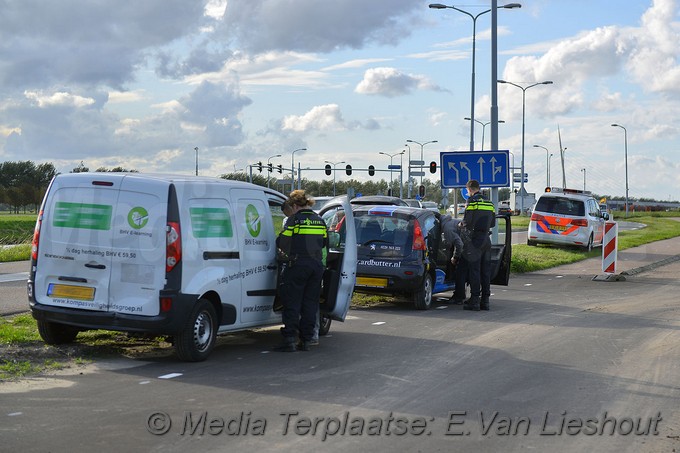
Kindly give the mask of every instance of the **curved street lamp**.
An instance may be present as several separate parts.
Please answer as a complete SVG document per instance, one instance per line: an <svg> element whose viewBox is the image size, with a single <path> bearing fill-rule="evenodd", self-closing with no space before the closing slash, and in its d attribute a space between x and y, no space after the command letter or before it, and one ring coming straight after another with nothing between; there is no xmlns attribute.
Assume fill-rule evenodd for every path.
<svg viewBox="0 0 680 453"><path fill-rule="evenodd" d="M336 193L336 165L345 163L345 161L338 162L324 161L324 162L332 165L333 167L333 194L335 197Z"/></svg>
<svg viewBox="0 0 680 453"><path fill-rule="evenodd" d="M491 11L491 8L474 15L469 12L453 6L449 6L437 3L428 5L430 9L452 9L467 15L473 20L472 47L472 63L471 86L471 109L470 118L472 118L470 132L470 151L474 151L474 120L475 116L474 112L475 108L475 64L476 42L476 22L478 17ZM517 3L510 3L508 4L499 6L495 9L508 9L521 8L521 4Z"/></svg>
<svg viewBox="0 0 680 453"><path fill-rule="evenodd" d="M268 170L271 163L271 159L283 156L281 154L277 154L277 155L270 156L267 160L267 164ZM271 174L268 174L267 182L267 186L269 189L270 185L270 182Z"/></svg>
<svg viewBox="0 0 680 453"><path fill-rule="evenodd" d="M393 183L393 168L392 170L393 162L393 157L404 154L405 150L398 153L391 154L383 152L379 152L379 154L388 156L390 159L390 187L389 185L390 191L390 196L391 194Z"/></svg>
<svg viewBox="0 0 680 453"><path fill-rule="evenodd" d="M526 92L528 89L538 85L544 85L553 84L553 81L546 81L534 83L524 87L518 84L498 79L497 83L508 84L514 86L522 90L522 135L521 158L521 167L520 192L521 196L520 205L520 214L524 215L524 198L525 194L524 185L525 161L525 114L526 96Z"/></svg>
<svg viewBox="0 0 680 453"><path fill-rule="evenodd" d="M628 207L629 202L628 199L628 192L629 188L628 181L628 170L627 147L627 131L625 127L616 123L611 125L613 127L618 127L624 130L625 167L625 217L628 217L629 208Z"/></svg>
<svg viewBox="0 0 680 453"><path fill-rule="evenodd" d="M491 121L485 122L479 121L481 120L473 119L465 116L464 120L472 121L476 122L481 125L482 125L483 130L482 135L482 144L481 151L484 151L485 131L485 127L490 124L491 124ZM498 120L498 124L506 122L503 120Z"/></svg>
<svg viewBox="0 0 680 453"><path fill-rule="evenodd" d="M420 183L422 186L423 175L424 171L423 168L424 164L423 149L425 145L432 143L436 143L439 141L435 140L429 141L422 143L412 140L406 140L408 144L409 143L414 143L420 145L421 151L420 162L421 160L421 170Z"/></svg>
<svg viewBox="0 0 680 453"><path fill-rule="evenodd" d="M534 144L533 147L541 148L545 150L546 152L546 187L550 187L550 176L549 172L550 172L549 156L549 152L548 148L545 147L540 145Z"/></svg>

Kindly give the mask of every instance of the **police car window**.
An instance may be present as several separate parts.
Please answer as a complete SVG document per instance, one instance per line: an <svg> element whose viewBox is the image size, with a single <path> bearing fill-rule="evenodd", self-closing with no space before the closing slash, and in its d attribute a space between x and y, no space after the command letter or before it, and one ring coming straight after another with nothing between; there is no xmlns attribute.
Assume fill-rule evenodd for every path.
<svg viewBox="0 0 680 453"><path fill-rule="evenodd" d="M559 197L549 197L543 196L538 201L535 210L537 211L558 214L564 215L581 216L585 216L585 206L583 201L570 199Z"/></svg>

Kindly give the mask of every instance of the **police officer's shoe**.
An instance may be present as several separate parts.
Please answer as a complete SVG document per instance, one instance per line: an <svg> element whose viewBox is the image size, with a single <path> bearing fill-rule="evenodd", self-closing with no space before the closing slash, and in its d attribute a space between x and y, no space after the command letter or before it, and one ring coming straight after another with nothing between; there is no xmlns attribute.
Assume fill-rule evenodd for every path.
<svg viewBox="0 0 680 453"><path fill-rule="evenodd" d="M464 310L479 311L480 311L480 301L479 297L472 296L471 298L464 302Z"/></svg>
<svg viewBox="0 0 680 453"><path fill-rule="evenodd" d="M489 311L490 307L489 302L489 298L487 297L482 297L480 303L480 309L485 311Z"/></svg>
<svg viewBox="0 0 680 453"><path fill-rule="evenodd" d="M297 345L297 350L302 351L310 351L311 347L312 341L305 341L301 340ZM317 343L318 345L318 340Z"/></svg>
<svg viewBox="0 0 680 453"><path fill-rule="evenodd" d="M284 338L282 342L279 346L275 348L275 351L282 352L294 352L297 350L295 342L295 340L293 339Z"/></svg>

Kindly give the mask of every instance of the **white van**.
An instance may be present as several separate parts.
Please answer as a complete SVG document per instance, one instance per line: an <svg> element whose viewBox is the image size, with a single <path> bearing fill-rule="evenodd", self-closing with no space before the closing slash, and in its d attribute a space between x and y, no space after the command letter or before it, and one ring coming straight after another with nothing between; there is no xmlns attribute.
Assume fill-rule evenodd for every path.
<svg viewBox="0 0 680 453"><path fill-rule="evenodd" d="M247 183L214 178L122 173L81 173L57 175L50 184L41 207L34 234L28 290L30 306L43 340L50 345L72 342L80 330L103 329L171 336L180 360L199 361L206 359L213 348L218 333L281 323L281 314L273 311L277 285L276 238L273 213L279 214L285 196L272 190ZM351 208L346 198L330 209L342 210L350 219L343 242L329 250L321 303L322 335L326 333L332 319L343 321L349 308L356 273L356 241Z"/></svg>

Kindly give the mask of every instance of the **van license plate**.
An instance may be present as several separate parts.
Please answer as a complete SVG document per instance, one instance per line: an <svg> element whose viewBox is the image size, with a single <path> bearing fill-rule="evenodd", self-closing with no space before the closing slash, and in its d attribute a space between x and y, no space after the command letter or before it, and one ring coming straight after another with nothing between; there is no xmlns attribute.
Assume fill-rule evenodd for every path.
<svg viewBox="0 0 680 453"><path fill-rule="evenodd" d="M88 301L94 300L95 288L89 287L71 285L67 285L50 283L48 287L47 294L48 297L57 298L63 298Z"/></svg>
<svg viewBox="0 0 680 453"><path fill-rule="evenodd" d="M359 286L374 287L378 287L382 288L387 287L387 278L360 277L356 277L356 285Z"/></svg>
<svg viewBox="0 0 680 453"><path fill-rule="evenodd" d="M551 225L550 228L555 231L566 231L567 227L568 226L562 225Z"/></svg>

